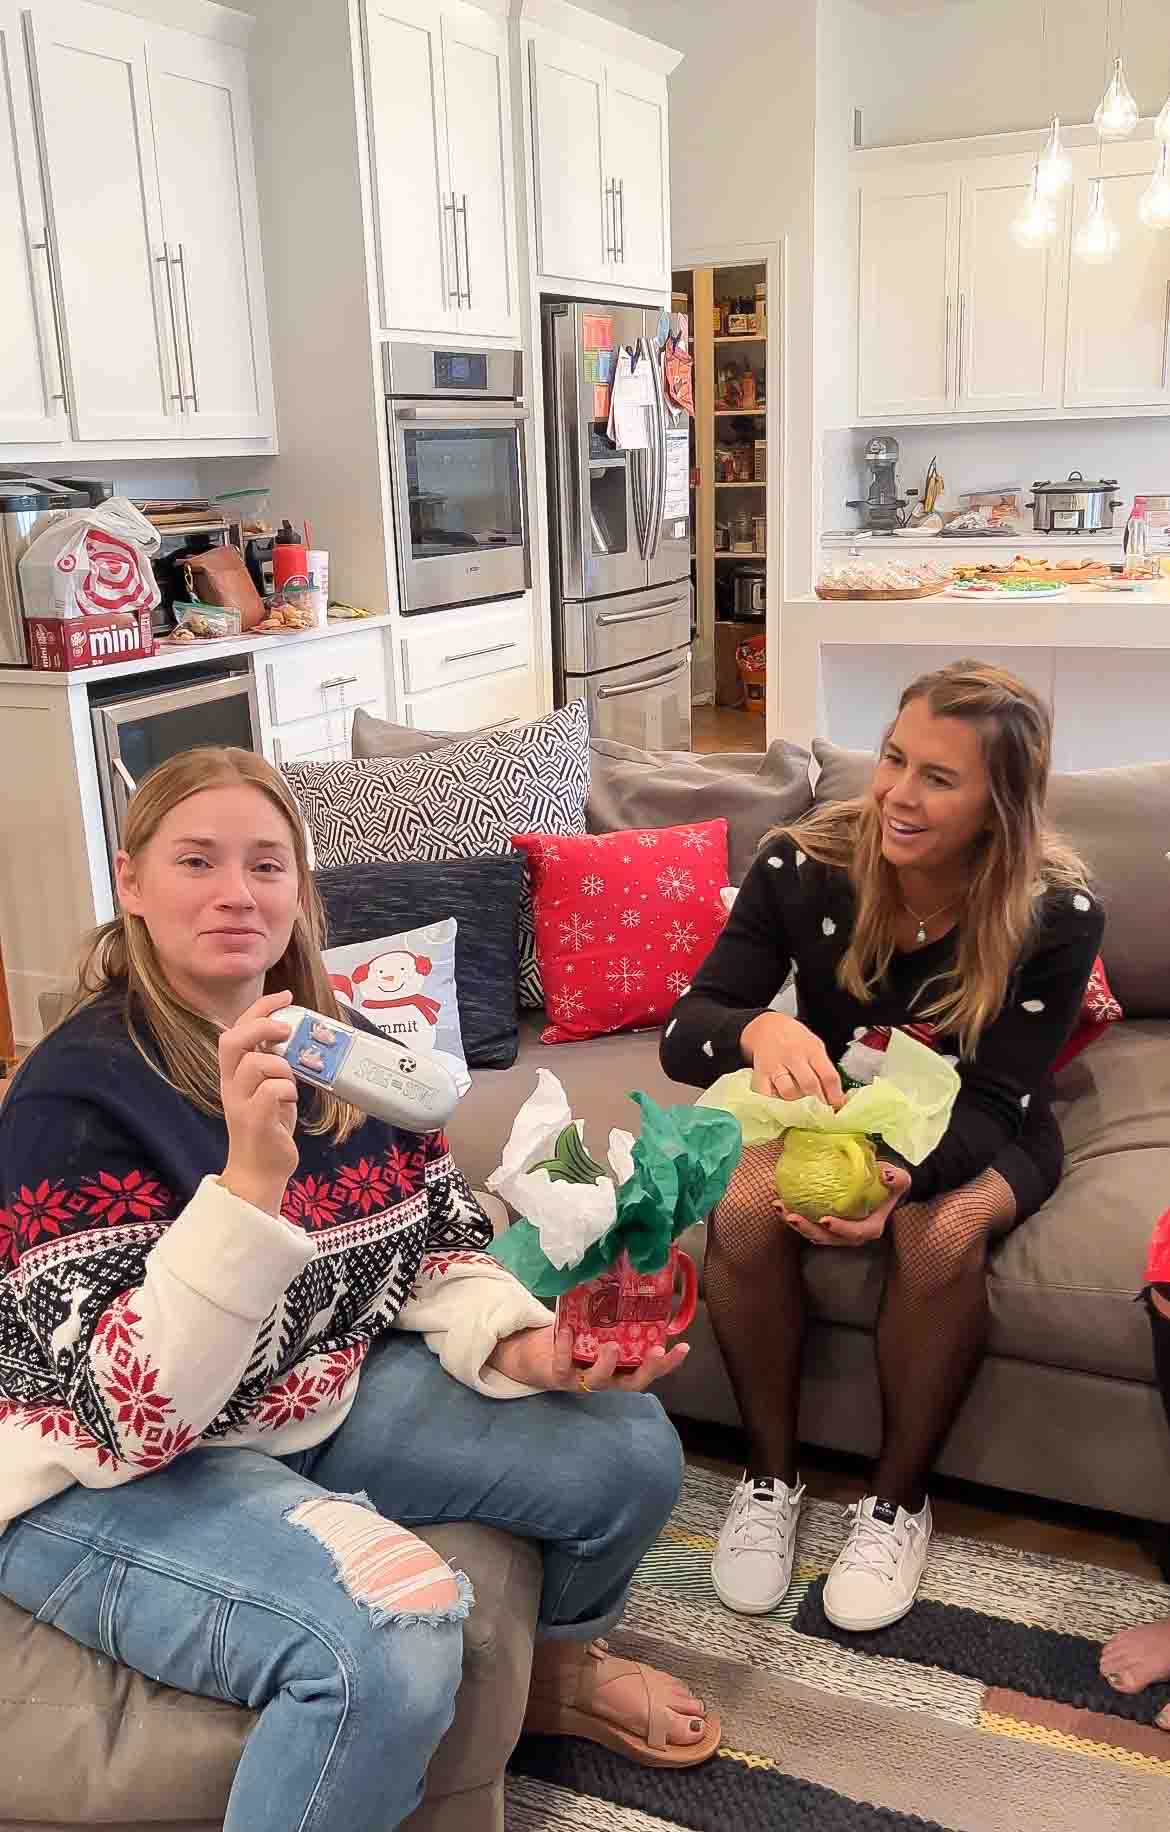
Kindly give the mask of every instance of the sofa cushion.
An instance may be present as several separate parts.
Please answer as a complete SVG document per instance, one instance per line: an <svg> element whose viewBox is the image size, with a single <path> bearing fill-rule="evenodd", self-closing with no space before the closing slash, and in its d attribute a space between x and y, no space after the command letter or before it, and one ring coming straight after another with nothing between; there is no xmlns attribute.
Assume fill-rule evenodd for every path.
<svg viewBox="0 0 1170 1832"><path fill-rule="evenodd" d="M1112 989L1128 1018L1170 1018L1170 949L1165 942L1170 920L1170 764L1166 763L1052 774L1046 812L1053 827L1085 858L1107 913L1103 953ZM872 755L816 741L812 751L820 769L813 796L817 804L857 796L867 789L874 762Z"/></svg>
<svg viewBox="0 0 1170 1832"><path fill-rule="evenodd" d="M0 1827L24 1821L69 1826L194 1821L220 1824L242 1745L257 1716L241 1707L183 1693L152 1681L76 1643L0 1597ZM464 1672L455 1719L428 1770L427 1797L465 1792L498 1777L517 1737L526 1701L541 1575L537 1546L488 1528L457 1525L421 1529L423 1535L450 1563L466 1570L476 1591L476 1606L464 1624Z"/></svg>
<svg viewBox="0 0 1170 1832"><path fill-rule="evenodd" d="M723 817L728 821L729 874L733 883L741 883L764 835L774 826L796 819L812 805L808 751L778 740L763 753L719 753L704 755L667 751L650 751L595 737L591 742L591 783L586 815L589 833L665 827Z"/></svg>
<svg viewBox="0 0 1170 1832"><path fill-rule="evenodd" d="M464 1049L469 1067L506 1067L515 1059L517 1044L518 917L524 874L523 860L513 853L491 857L423 862L375 861L316 872L317 887L325 905L330 946L346 946L409 927L421 927L453 918L458 925L455 941L455 979Z"/></svg>
<svg viewBox="0 0 1170 1832"><path fill-rule="evenodd" d="M520 1026L520 1050L516 1063L507 1071L474 1075L471 1091L463 1098L446 1128L456 1163L475 1187L482 1187L488 1175L497 1167L518 1109L535 1090L538 1068L550 1070L563 1084L573 1116L584 1123L587 1142L603 1149L613 1126L638 1132L638 1113L627 1097L631 1091L641 1090L663 1105L691 1104L697 1091L668 1079L658 1061L660 1031L633 1032L550 1047L540 1045L541 1019L538 1014L524 1014Z"/></svg>
<svg viewBox="0 0 1170 1832"><path fill-rule="evenodd" d="M491 725L459 732L422 730L380 718L359 707L355 712L351 733L351 756L355 759L410 757L439 750L498 729Z"/></svg>

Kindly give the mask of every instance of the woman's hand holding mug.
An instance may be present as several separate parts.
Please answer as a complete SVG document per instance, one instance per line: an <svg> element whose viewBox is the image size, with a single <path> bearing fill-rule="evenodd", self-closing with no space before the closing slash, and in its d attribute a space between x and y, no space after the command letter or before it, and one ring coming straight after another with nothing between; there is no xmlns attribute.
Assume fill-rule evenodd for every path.
<svg viewBox="0 0 1170 1832"><path fill-rule="evenodd" d="M228 1158L220 1182L233 1194L274 1215L279 1215L287 1183L298 1165L299 1154L293 1135L297 1119L297 1082L289 1064L282 1056L268 1053L267 1045L288 1040L288 1027L273 1015L293 1001L290 991L261 997L219 1036L219 1055L221 1094L229 1141Z"/></svg>
<svg viewBox="0 0 1170 1832"><path fill-rule="evenodd" d="M845 1097L840 1078L821 1040L807 1027L794 1017L770 1010L752 1020L745 1028L740 1038L742 1054L753 1069L752 1084L754 1091L784 1100L794 1100L806 1096L817 1096L836 1111L843 1105Z"/></svg>

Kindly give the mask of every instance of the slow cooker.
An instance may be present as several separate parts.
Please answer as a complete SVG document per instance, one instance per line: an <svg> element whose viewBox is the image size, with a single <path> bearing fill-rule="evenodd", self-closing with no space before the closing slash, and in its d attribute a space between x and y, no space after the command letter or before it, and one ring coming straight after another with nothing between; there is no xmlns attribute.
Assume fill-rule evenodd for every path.
<svg viewBox="0 0 1170 1832"><path fill-rule="evenodd" d="M1032 485L1034 500L1027 505L1033 510L1035 531L1039 533L1062 532L1084 534L1112 530L1114 510L1122 506L1122 501L1111 494L1118 488L1117 480L1086 481L1080 472L1074 470L1065 481L1039 480Z"/></svg>

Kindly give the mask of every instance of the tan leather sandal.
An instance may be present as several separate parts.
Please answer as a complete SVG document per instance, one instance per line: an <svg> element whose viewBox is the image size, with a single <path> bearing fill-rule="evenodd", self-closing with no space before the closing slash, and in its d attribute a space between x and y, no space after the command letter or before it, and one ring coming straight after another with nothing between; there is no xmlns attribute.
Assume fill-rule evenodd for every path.
<svg viewBox="0 0 1170 1832"><path fill-rule="evenodd" d="M606 1641L598 1639L586 1644L563 1642L555 1645L565 1650L555 1670L533 1677L524 1724L526 1732L547 1735L576 1736L602 1745L645 1766L661 1768L686 1768L700 1764L713 1756L721 1741L721 1723L717 1714L705 1716L706 1732L698 1743L679 1745L668 1741L669 1715L676 1707L670 1704L668 1688L675 1683L667 1674L647 1665L611 1655ZM595 1712L596 1700L615 1682L632 1674L639 1675L646 1699L647 1732L642 1736ZM608 1661L612 1670L601 1680L601 1664Z"/></svg>

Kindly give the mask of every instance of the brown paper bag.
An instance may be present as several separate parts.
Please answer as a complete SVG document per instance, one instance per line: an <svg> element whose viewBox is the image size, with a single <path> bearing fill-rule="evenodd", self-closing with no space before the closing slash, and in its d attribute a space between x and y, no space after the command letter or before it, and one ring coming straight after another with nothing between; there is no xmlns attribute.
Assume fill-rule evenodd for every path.
<svg viewBox="0 0 1170 1832"><path fill-rule="evenodd" d="M247 632L264 618L265 608L238 549L231 545L223 545L189 558L184 564L184 579L191 597L204 604L229 607L239 611L243 631Z"/></svg>

